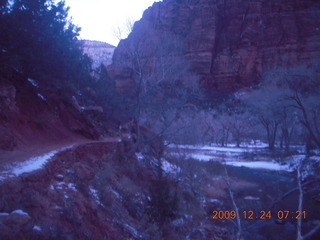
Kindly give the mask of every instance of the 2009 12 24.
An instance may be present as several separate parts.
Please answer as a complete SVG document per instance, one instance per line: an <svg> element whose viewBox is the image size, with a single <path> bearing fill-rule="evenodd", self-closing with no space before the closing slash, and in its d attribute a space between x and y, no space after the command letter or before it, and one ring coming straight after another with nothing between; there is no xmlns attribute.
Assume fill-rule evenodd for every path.
<svg viewBox="0 0 320 240"><path fill-rule="evenodd" d="M296 211L280 210L275 212L262 210L260 211L250 211L252 210L239 212L239 214L238 215L236 211L223 211L221 210L219 211L216 210L211 212L213 213L212 219L234 219L238 218L247 219L270 219L273 217L279 219L289 219L287 218L296 219L306 219L306 215L307 215L306 211Z"/></svg>

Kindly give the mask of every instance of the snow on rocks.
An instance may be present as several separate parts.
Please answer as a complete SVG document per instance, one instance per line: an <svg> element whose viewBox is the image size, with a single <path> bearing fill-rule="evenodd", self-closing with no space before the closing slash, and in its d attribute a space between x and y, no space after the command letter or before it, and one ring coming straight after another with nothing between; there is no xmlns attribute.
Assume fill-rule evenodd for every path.
<svg viewBox="0 0 320 240"><path fill-rule="evenodd" d="M28 78L27 81L31 83L34 87L38 88L39 87L38 83L34 80L30 78Z"/></svg>
<svg viewBox="0 0 320 240"><path fill-rule="evenodd" d="M35 231L42 231L41 227L36 225L33 227L34 232Z"/></svg>
<svg viewBox="0 0 320 240"><path fill-rule="evenodd" d="M59 190L65 190L69 189L75 192L77 192L77 190L75 186L76 185L72 183L58 182L56 183L54 184L56 185L51 185L50 188L52 190L58 189Z"/></svg>
<svg viewBox="0 0 320 240"><path fill-rule="evenodd" d="M10 213L13 214L15 214L13 213L17 214L29 216L29 214L20 209L16 210L15 210Z"/></svg>
<svg viewBox="0 0 320 240"><path fill-rule="evenodd" d="M70 183L66 186L69 186L67 187L76 192L78 190L74 187L76 186L72 183Z"/></svg>
<svg viewBox="0 0 320 240"><path fill-rule="evenodd" d="M173 164L172 164L166 160L164 159L162 159L162 168L164 172L169 173L173 173L171 174L181 171L181 169L177 166Z"/></svg>
<svg viewBox="0 0 320 240"><path fill-rule="evenodd" d="M140 160L144 160L145 157L142 153L138 152L136 154L137 159Z"/></svg>
<svg viewBox="0 0 320 240"><path fill-rule="evenodd" d="M98 205L104 206L103 205L100 200L99 198L98 191L91 186L90 185L89 190L90 192L93 198L94 198Z"/></svg>
<svg viewBox="0 0 320 240"><path fill-rule="evenodd" d="M136 238L140 238L142 237L138 231L134 228L131 226L127 224L123 224L124 228L129 232L130 232L131 235Z"/></svg>
<svg viewBox="0 0 320 240"><path fill-rule="evenodd" d="M13 211L9 214L10 213L0 213L0 219L1 225L8 227L14 230L15 231L19 231L22 227L31 222L32 219L28 213L20 209L18 209ZM5 230L6 228L2 229Z"/></svg>
<svg viewBox="0 0 320 240"><path fill-rule="evenodd" d="M41 94L39 93L36 95L44 101L46 101L46 98Z"/></svg>
<svg viewBox="0 0 320 240"><path fill-rule="evenodd" d="M0 213L0 216L8 216L14 214L23 215L24 216L28 216L30 215L26 212L20 209L16 209L18 210L15 210L10 213L7 213L3 212L5 213Z"/></svg>

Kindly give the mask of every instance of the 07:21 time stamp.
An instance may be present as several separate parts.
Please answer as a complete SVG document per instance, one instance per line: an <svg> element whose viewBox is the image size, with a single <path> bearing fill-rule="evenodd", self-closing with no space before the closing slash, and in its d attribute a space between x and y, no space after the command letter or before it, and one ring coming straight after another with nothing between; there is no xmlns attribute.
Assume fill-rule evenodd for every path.
<svg viewBox="0 0 320 240"><path fill-rule="evenodd" d="M213 214L212 219L234 219L238 218L245 219L269 219L273 218L282 219L306 219L306 211L296 211L280 210L275 212L260 210L262 211L250 211L252 210L247 211L243 211L238 213L238 215L236 211L216 211L218 210L212 211Z"/></svg>

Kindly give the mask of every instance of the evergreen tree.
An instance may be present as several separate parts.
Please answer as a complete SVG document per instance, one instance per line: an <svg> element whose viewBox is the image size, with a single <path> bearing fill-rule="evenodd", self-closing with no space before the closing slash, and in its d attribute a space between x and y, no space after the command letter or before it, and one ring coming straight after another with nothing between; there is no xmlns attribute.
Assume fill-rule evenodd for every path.
<svg viewBox="0 0 320 240"><path fill-rule="evenodd" d="M1 18L0 31L0 42L1 52L0 63L12 66L27 74L32 77L47 76L63 80L64 85L74 81L78 86L83 79L90 78L91 63L88 57L83 54L80 43L77 39L80 29L71 23L68 19L68 8L63 0L55 4L52 0L17 0L13 1L0 1Z"/></svg>

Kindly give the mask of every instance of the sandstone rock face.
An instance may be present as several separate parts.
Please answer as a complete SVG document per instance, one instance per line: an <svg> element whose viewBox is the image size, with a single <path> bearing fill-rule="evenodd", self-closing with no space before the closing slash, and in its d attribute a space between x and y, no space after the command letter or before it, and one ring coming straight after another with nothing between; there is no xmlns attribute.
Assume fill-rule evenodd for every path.
<svg viewBox="0 0 320 240"><path fill-rule="evenodd" d="M167 35L174 36L180 40L182 44L182 51L176 53L191 63L191 70L199 75L202 86L211 92L217 89L233 90L241 87L250 86L260 81L265 73L275 68L281 68L294 67L304 63L311 68L316 68L312 63L319 62L320 58L320 2L311 0L300 1L288 0L274 0L270 1L262 0L253 1L243 0L165 0L156 3L144 12L143 18L134 25L133 31L127 39L121 41L115 51L112 65L108 67L110 75L116 81L119 88L130 88L131 80L134 73L128 59L127 46L134 43L136 52L154 62L160 62L159 58L154 59L156 50L161 38ZM146 76L151 71L149 65L143 69Z"/></svg>
<svg viewBox="0 0 320 240"><path fill-rule="evenodd" d="M115 47L107 43L103 42L87 40L83 40L83 49L86 54L93 60L93 69L96 69L102 64L106 66L110 65L112 62L112 58L114 51Z"/></svg>

